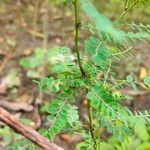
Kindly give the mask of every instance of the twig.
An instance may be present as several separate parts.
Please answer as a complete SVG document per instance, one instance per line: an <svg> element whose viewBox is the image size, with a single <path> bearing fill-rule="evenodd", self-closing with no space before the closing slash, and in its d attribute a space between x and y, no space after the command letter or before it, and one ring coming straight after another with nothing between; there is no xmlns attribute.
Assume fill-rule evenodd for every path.
<svg viewBox="0 0 150 150"><path fill-rule="evenodd" d="M75 35L74 39L75 45L75 49L77 56L77 61L81 72L82 76L85 76L85 73L82 67L80 57L79 49L78 44L79 32L79 28L80 24L78 20L78 0L74 0L73 4L74 4L75 18Z"/></svg>
<svg viewBox="0 0 150 150"><path fill-rule="evenodd" d="M120 55L121 55L128 52L129 51L134 47L130 46L129 48L124 51L117 53L113 54L113 56Z"/></svg>
<svg viewBox="0 0 150 150"><path fill-rule="evenodd" d="M92 137L94 144L93 146L95 150L96 150L96 145L97 145L94 133L93 121L92 110L91 105L90 107L90 102L88 99L88 105L87 103L88 109L88 113L89 123L90 129L90 133Z"/></svg>
<svg viewBox="0 0 150 150"><path fill-rule="evenodd" d="M125 10L118 18L115 22L114 25L114 27L116 27L119 21L131 10L132 10L132 9L135 5L139 3L139 1L137 0L133 2L130 6L131 7L126 8Z"/></svg>
<svg viewBox="0 0 150 150"><path fill-rule="evenodd" d="M101 150L101 146L100 145L101 141L100 137L101 139L101 130L99 126L97 133L98 135L98 137L97 150Z"/></svg>
<svg viewBox="0 0 150 150"><path fill-rule="evenodd" d="M4 58L1 65L0 66L0 74L2 72L8 61L11 57L12 55L13 49L11 49L11 51L10 49L8 53Z"/></svg>
<svg viewBox="0 0 150 150"><path fill-rule="evenodd" d="M30 29L26 31L28 32L26 33L28 33L33 36L37 38L43 39L44 37L43 33L37 32L38 31L34 31Z"/></svg>
<svg viewBox="0 0 150 150"><path fill-rule="evenodd" d="M105 73L104 84L105 84L108 78L109 74L111 70L111 63L112 65L111 61L112 60L110 60L106 74Z"/></svg>
<svg viewBox="0 0 150 150"><path fill-rule="evenodd" d="M44 150L62 150L64 149L60 147L53 143L52 143L46 138L41 135L36 131L30 127L25 125L24 125L17 120L14 116L9 113L1 107L0 108L0 121L4 123L13 129L17 132L21 134L25 137L32 141L34 143L39 146Z"/></svg>

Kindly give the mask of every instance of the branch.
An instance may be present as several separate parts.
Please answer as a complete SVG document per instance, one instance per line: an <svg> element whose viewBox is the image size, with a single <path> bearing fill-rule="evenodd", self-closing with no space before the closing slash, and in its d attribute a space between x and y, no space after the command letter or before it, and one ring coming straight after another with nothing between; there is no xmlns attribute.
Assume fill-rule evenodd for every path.
<svg viewBox="0 0 150 150"><path fill-rule="evenodd" d="M12 111L16 111L14 112L18 111L22 111L29 112L33 111L34 107L32 105L24 103L25 102L16 102L8 101L8 100L4 98L2 100L0 97L0 107L2 107L6 109Z"/></svg>
<svg viewBox="0 0 150 150"><path fill-rule="evenodd" d="M127 8L126 9L119 17L115 22L114 25L114 27L116 27L118 23L129 11L133 9L133 7L139 3L139 1L138 0L134 2L133 1L132 5Z"/></svg>
<svg viewBox="0 0 150 150"><path fill-rule="evenodd" d="M36 131L30 127L22 124L22 123L18 122L20 121L4 109L1 106L0 108L0 121L4 123L14 130L22 135L33 142L34 143L39 146L44 150L62 150L64 149L58 146L53 143L52 143L46 138L41 135Z"/></svg>
<svg viewBox="0 0 150 150"><path fill-rule="evenodd" d="M85 73L82 67L81 60L80 59L80 55L78 43L79 37L79 28L80 24L78 20L78 0L74 0L73 4L74 4L75 18L75 35L74 39L75 45L75 49L77 56L77 60L81 73L84 78L85 74Z"/></svg>

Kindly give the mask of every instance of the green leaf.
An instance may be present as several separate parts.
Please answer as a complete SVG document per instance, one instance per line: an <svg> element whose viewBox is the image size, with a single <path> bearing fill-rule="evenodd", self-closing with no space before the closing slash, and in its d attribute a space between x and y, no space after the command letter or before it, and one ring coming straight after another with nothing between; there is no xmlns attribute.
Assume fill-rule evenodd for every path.
<svg viewBox="0 0 150 150"><path fill-rule="evenodd" d="M85 142L82 142L78 144L77 145L76 150L87 150L89 148L89 144L84 141Z"/></svg>
<svg viewBox="0 0 150 150"><path fill-rule="evenodd" d="M145 125L143 124L136 124L134 128L135 133L138 137L144 141L147 141L149 139L149 135Z"/></svg>
<svg viewBox="0 0 150 150"><path fill-rule="evenodd" d="M45 53L43 49L41 48L36 48L34 52L34 57L38 59L43 59L44 57L44 53Z"/></svg>
<svg viewBox="0 0 150 150"><path fill-rule="evenodd" d="M134 79L133 76L129 75L126 77L126 81L129 83L132 83Z"/></svg>
<svg viewBox="0 0 150 150"><path fill-rule="evenodd" d="M113 145L110 144L105 142L101 142L101 146L100 146L102 150L115 150L115 147L114 149Z"/></svg>
<svg viewBox="0 0 150 150"><path fill-rule="evenodd" d="M47 110L48 113L52 114L56 114L57 113L59 109L62 104L62 101L58 100L53 100L51 104L49 106Z"/></svg>
<svg viewBox="0 0 150 150"><path fill-rule="evenodd" d="M138 146L136 150L150 150L150 143L148 142L146 142Z"/></svg>
<svg viewBox="0 0 150 150"><path fill-rule="evenodd" d="M68 122L68 113L70 110L70 106L67 104L61 103L60 101L56 100L53 103L52 101L51 108L49 108L48 112L50 112L52 114L56 114L54 121L52 125L48 131L47 135L49 139L50 138L53 141L57 133L58 133L64 129Z"/></svg>
<svg viewBox="0 0 150 150"><path fill-rule="evenodd" d="M94 86L94 90L98 95L100 97L107 103L115 103L116 101L111 93L109 93L106 89L101 86Z"/></svg>
<svg viewBox="0 0 150 150"><path fill-rule="evenodd" d="M91 54L93 62L97 65L101 67L103 70L106 69L109 63L109 59L111 55L110 51L107 49L108 48L101 43L103 42L101 42L97 39L93 37L89 37L91 38L89 39L85 42L85 49Z"/></svg>
<svg viewBox="0 0 150 150"><path fill-rule="evenodd" d="M57 85L52 85L51 88L51 92L56 93L59 91L59 86Z"/></svg>
<svg viewBox="0 0 150 150"><path fill-rule="evenodd" d="M36 82L41 90L45 91L47 88L52 86L53 84L51 83L55 81L54 78L55 77L45 77L41 82L37 81ZM35 80L34 81L35 83Z"/></svg>
<svg viewBox="0 0 150 150"><path fill-rule="evenodd" d="M144 83L150 87L150 76L146 76L144 79Z"/></svg>
<svg viewBox="0 0 150 150"><path fill-rule="evenodd" d="M92 92L88 92L87 95L87 97L90 101L91 106L95 108L98 108L100 106L100 102L95 96Z"/></svg>
<svg viewBox="0 0 150 150"><path fill-rule="evenodd" d="M72 67L74 65L72 61L73 54L72 56L70 48L66 46L61 46L63 47L57 47L55 50L53 58L54 70L54 71L64 73L62 72L67 72L71 66Z"/></svg>
<svg viewBox="0 0 150 150"><path fill-rule="evenodd" d="M77 123L79 122L79 118L78 109L76 106L71 106L70 104L70 108L68 112L68 122L72 127L76 124L74 123Z"/></svg>
<svg viewBox="0 0 150 150"><path fill-rule="evenodd" d="M113 25L113 24L110 19L101 14L91 2L90 0L80 0L82 9L85 13L87 15L93 19L95 24L95 29L97 29L97 31L99 35L99 36L102 40L107 39L108 41L113 42L118 44L123 43L123 44L127 43L128 39L126 37L125 33L124 33L121 31L116 30Z"/></svg>
<svg viewBox="0 0 150 150"><path fill-rule="evenodd" d="M48 115L47 118L48 121L51 121L54 117L54 115Z"/></svg>
<svg viewBox="0 0 150 150"><path fill-rule="evenodd" d="M94 5L93 5L91 0L80 0L82 9L86 15L92 19L93 19L93 24L95 25L86 25L85 23L85 27L90 28L89 30L93 29L97 32L94 32L99 35L100 39L103 40L108 41L115 44L126 45L131 42L133 42L139 40L148 40L150 39L150 35L149 32L141 30L136 32L137 33L131 32L125 32L114 28L114 24L113 23L110 19L103 15L102 14L102 13L98 11ZM140 27L136 28L139 29L139 28Z"/></svg>
<svg viewBox="0 0 150 150"><path fill-rule="evenodd" d="M44 54L44 50L39 48L36 48L34 52L34 55L32 57L24 58L20 60L20 65L24 66L22 67L31 68L35 68L39 66L43 63Z"/></svg>

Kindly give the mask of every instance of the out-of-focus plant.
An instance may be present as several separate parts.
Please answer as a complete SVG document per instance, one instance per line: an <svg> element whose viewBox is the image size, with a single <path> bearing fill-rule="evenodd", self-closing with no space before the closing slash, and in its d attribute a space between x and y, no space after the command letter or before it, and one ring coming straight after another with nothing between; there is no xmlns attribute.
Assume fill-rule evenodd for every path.
<svg viewBox="0 0 150 150"><path fill-rule="evenodd" d="M147 127L143 124L136 124L134 128L134 134L130 136L126 136L126 138L124 142L121 142L116 139L116 137L112 136L109 138L107 142L102 142L101 145L101 149L104 150L109 150L107 149L112 150L149 150L150 148L150 144L149 139L150 141L150 136L149 127ZM82 143L77 146L77 149L81 147L82 147Z"/></svg>
<svg viewBox="0 0 150 150"><path fill-rule="evenodd" d="M27 69L27 76L29 77L36 78L40 78L41 72L41 68L43 65L44 64L48 67L46 68L50 67L50 64L53 63L52 57L53 59L54 53L52 52L57 52L54 50L57 50L57 47L49 49L48 49L45 55L45 52L42 48L37 48L34 50L34 54L31 56L26 58L22 58L20 61L20 65ZM46 65L45 62L45 57L46 55Z"/></svg>
<svg viewBox="0 0 150 150"><path fill-rule="evenodd" d="M98 12L93 3L89 0L74 0L69 2L74 6L75 25L74 48L75 54L73 54L68 46L64 46L55 48L53 58L47 54L47 58L53 62L53 69L55 76L46 77L41 81L35 81L39 86L42 91L47 91L56 94L57 98L52 101L46 109L49 114L47 117L51 124L50 128L47 130L41 130L42 135L43 134L53 141L56 135L64 131L72 134L75 133L81 134L84 140L78 147L78 149L100 150L103 144L101 140L101 128L106 128L108 132L112 133L119 140L117 141L125 142L128 137L132 135L134 126L138 124L143 124L145 125L150 123L150 113L147 109L143 112L133 112L120 104L120 101L125 99L125 95L115 93L119 88L123 88L127 84L132 86L134 90L137 90L136 82L133 76L129 75L123 79L118 79L113 68L113 64L114 60L118 59L120 55L122 55L132 49L132 45L139 41L145 41L150 40L150 34L147 30L147 25L142 27L142 31L140 27L136 32L126 32L114 27L119 26L119 22L125 14L130 12L132 4L139 4L143 1L134 1L123 15L121 15L115 24L109 19ZM82 10L88 17L88 21L83 23L83 27L89 29L93 35L86 40L84 44L85 49L85 53L87 53L88 57L82 55L79 45L79 34L82 20L79 20L79 3ZM84 122L84 123L80 121L79 112L76 102L78 102L80 91L84 91L86 95L88 117L88 121ZM43 54L39 50L35 52L34 57L23 59L20 63L24 66L34 68L38 67L42 64ZM147 88L149 88L149 76L145 77L143 85ZM124 48L124 51L119 51L120 48ZM83 128L87 125L88 129ZM67 0L62 2L68 2ZM112 46L114 47L112 51Z"/></svg>
<svg viewBox="0 0 150 150"><path fill-rule="evenodd" d="M40 149L28 140L21 136L17 134L13 131L12 130L12 129L8 127L3 127L5 128L0 128L0 136L1 140L0 143L0 147L3 149L14 150L18 149L16 150L25 150L27 149L32 150L36 150ZM22 121L24 124L32 126L34 124L31 120L23 118Z"/></svg>

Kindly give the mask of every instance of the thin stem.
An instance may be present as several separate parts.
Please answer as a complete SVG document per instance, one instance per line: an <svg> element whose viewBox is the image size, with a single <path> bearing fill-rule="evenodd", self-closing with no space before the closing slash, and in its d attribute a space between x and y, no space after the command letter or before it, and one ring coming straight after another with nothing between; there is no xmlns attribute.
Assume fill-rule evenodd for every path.
<svg viewBox="0 0 150 150"><path fill-rule="evenodd" d="M90 133L92 137L94 144L93 146L95 150L96 150L96 144L97 146L96 140L94 134L93 130L94 132L93 121L92 108L91 108L89 100L88 101L88 105L87 103L88 109L88 115L90 128Z"/></svg>
<svg viewBox="0 0 150 150"><path fill-rule="evenodd" d="M111 60L110 60L108 68L106 74L105 73L104 84L105 84L108 78L109 74L111 70L111 64L112 64Z"/></svg>
<svg viewBox="0 0 150 150"><path fill-rule="evenodd" d="M85 73L82 67L80 57L78 42L79 38L79 28L80 24L78 20L78 0L74 0L73 2L74 6L75 18L75 35L74 39L75 45L75 49L77 56L77 61L83 78L84 76L85 78ZM96 150L96 145L97 145L94 134L93 122L92 109L90 105L90 103L88 100L88 106L87 104L88 108L88 115L89 121L90 131L94 144L93 146L95 150Z"/></svg>
<svg viewBox="0 0 150 150"><path fill-rule="evenodd" d="M82 67L80 57L79 48L78 44L79 34L79 28L80 24L78 20L78 0L74 0L73 4L74 4L75 18L75 35L74 39L75 45L75 49L77 56L77 61L81 72L82 76L85 76L85 73Z"/></svg>
<svg viewBox="0 0 150 150"><path fill-rule="evenodd" d="M126 11L128 9L129 5L129 0L126 0L125 9Z"/></svg>
<svg viewBox="0 0 150 150"><path fill-rule="evenodd" d="M128 52L129 51L134 47L130 46L129 48L124 51L117 53L113 54L113 56L120 55L121 55Z"/></svg>
<svg viewBox="0 0 150 150"><path fill-rule="evenodd" d="M99 127L97 132L98 136L97 149L97 150L101 150L100 144L101 142L100 138L101 136L101 131L100 127Z"/></svg>
<svg viewBox="0 0 150 150"><path fill-rule="evenodd" d="M138 0L134 1L136 2L133 2L131 6L127 8L126 9L119 17L115 22L114 25L114 27L116 27L119 21L132 9L138 2Z"/></svg>

